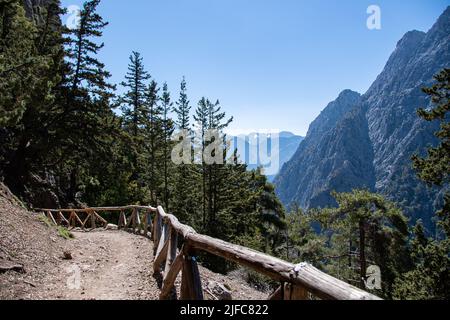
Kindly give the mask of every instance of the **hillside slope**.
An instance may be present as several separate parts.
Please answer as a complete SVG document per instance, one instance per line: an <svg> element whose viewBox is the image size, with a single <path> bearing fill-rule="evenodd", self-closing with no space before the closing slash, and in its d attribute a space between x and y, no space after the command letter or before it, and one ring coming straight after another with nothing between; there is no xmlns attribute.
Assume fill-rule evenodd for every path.
<svg viewBox="0 0 450 320"><path fill-rule="evenodd" d="M58 236L55 230L46 226L35 216L24 209L20 205L13 197L9 190L0 183L0 265L5 267L14 266L23 268L23 270L11 271L0 273L0 299L25 299L33 297L32 293L36 287L43 285L49 270L53 270L58 264L66 241Z"/></svg>

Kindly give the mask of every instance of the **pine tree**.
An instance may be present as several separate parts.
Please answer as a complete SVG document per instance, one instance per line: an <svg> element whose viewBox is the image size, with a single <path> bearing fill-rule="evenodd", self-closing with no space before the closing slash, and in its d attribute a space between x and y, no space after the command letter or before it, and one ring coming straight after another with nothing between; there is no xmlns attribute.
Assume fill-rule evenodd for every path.
<svg viewBox="0 0 450 320"><path fill-rule="evenodd" d="M219 204L218 200L219 178L219 170L224 169L224 164L208 164L206 160L205 155L212 143L218 144L222 144L223 150L225 150L226 144L226 137L222 132L233 120L233 118L226 120L226 114L221 111L221 107L218 100L215 104L203 97L199 102L194 118L197 127L200 133L199 135L202 155L201 160L202 191L203 195L203 228L212 235L216 234L215 229L218 227L216 219L218 212L218 208ZM225 164L226 155L217 155L213 152L206 156L216 158L216 156ZM222 141L214 141L214 139L208 137L208 133L216 133Z"/></svg>
<svg viewBox="0 0 450 320"><path fill-rule="evenodd" d="M222 145L224 153L219 156L223 163L223 164L217 163L209 164L207 165L208 185L207 193L208 205L208 220L209 228L213 235L218 234L215 230L217 226L217 216L219 212L220 198L220 185L227 182L223 174L226 169L226 156L225 152L226 146L226 136L223 131L225 129L230 125L233 120L233 118L226 119L226 113L221 110L220 102L217 99L216 103L208 102L208 129L217 132L219 137L223 141L214 141L210 140L206 141L206 146L208 146L212 143L218 143ZM213 154L208 155L214 158L216 155L214 150Z"/></svg>
<svg viewBox="0 0 450 320"><path fill-rule="evenodd" d="M281 245L285 242L285 238L283 238L283 233L286 229L285 216L285 211L283 205L276 195L274 186L268 182L267 177L261 173L261 168L253 171L251 180L253 185L255 207L258 220L257 224L265 241L263 251L271 254L276 255L280 245Z"/></svg>
<svg viewBox="0 0 450 320"><path fill-rule="evenodd" d="M126 80L120 84L128 90L121 99L121 103L125 105L122 107L123 117L133 137L137 138L139 128L145 121L145 115L146 111L145 106L145 91L147 87L145 81L150 79L150 75L146 72L141 55L137 52L133 52L129 59L128 71L125 77Z"/></svg>
<svg viewBox="0 0 450 320"><path fill-rule="evenodd" d="M198 181L197 177L195 173L192 154L190 154L189 157L191 163L182 163L175 166L175 173L172 200L172 205L173 211L182 222L190 225L194 225L196 218L196 212L192 209L196 207L198 195L196 191ZM180 93L178 101L176 101L174 109L176 116L175 124L178 131L185 136L182 138L189 140L181 143L185 143L190 146L190 150L193 154L192 135L190 116L191 107L187 92L187 84L184 76L180 88ZM181 141L176 141L176 143L180 143Z"/></svg>
<svg viewBox="0 0 450 320"><path fill-rule="evenodd" d="M151 81L146 91L147 122L145 129L145 134L147 154L148 159L145 159L148 169L146 170L147 174L145 179L150 189L151 195L151 202L156 205L159 199L159 188L162 183L161 166L162 143L163 131L162 133L163 111L161 106L159 103L160 101L158 84L154 81Z"/></svg>
<svg viewBox="0 0 450 320"><path fill-rule="evenodd" d="M101 154L107 159L109 151L109 146L108 142L111 136L117 135L117 124L111 107L112 91L115 87L106 81L110 76L103 63L98 60L96 56L103 47L103 43L97 44L96 39L102 36L103 30L108 24L96 11L101 0L92 0L85 2L80 13L80 21L78 26L72 30L68 31L67 49L68 65L68 70L65 81L65 91L63 104L65 109L60 118L67 119L65 131L59 133L64 136L68 131L74 136L64 141L69 143L63 148L62 157L67 152L71 152L73 162L66 165L70 177L68 182L69 186L67 192L72 202L78 202L77 195L85 182L90 180L89 164L93 162L92 158Z"/></svg>
<svg viewBox="0 0 450 320"><path fill-rule="evenodd" d="M133 52L130 57L130 61L128 67L128 71L125 77L126 80L120 84L127 90L120 99L122 106L124 124L131 137L132 142L129 147L129 152L133 169L133 175L131 176L131 180L135 181L139 180L139 172L142 171L139 165L139 158L143 155L143 150L142 146L144 145L143 136L140 129L147 124L147 115L148 111L145 103L145 99L147 84L144 82L150 79L150 75L146 72L141 55L137 52Z"/></svg>
<svg viewBox="0 0 450 320"><path fill-rule="evenodd" d="M414 230L414 237L411 246L414 268L410 271L397 278L393 288L393 298L403 300L448 300L450 297L450 260L448 256L449 251L447 246L443 243L426 237L422 222L418 221Z"/></svg>
<svg viewBox="0 0 450 320"><path fill-rule="evenodd" d="M176 113L177 118L175 122L178 130L191 130L190 125L190 114L191 108L190 102L187 95L187 84L185 78L183 77L180 90L180 95L175 107L173 111Z"/></svg>
<svg viewBox="0 0 450 320"><path fill-rule="evenodd" d="M170 119L169 114L172 110L173 103L171 101L170 92L169 92L167 83L163 83L163 89L161 98L162 108L162 113L163 153L163 157L162 157L164 172L163 170L164 184L164 201L166 210L170 210L170 190L169 181L171 178L170 168L171 164L171 138L174 131L174 127L172 119Z"/></svg>
<svg viewBox="0 0 450 320"><path fill-rule="evenodd" d="M207 179L206 164L204 160L204 154L206 146L205 138L208 127L208 110L209 112L208 104L210 103L204 96L199 102L194 114L195 128L197 132L196 138L197 140L193 142L196 146L196 152L200 152L201 154L198 159L194 159L200 162L198 173L201 177L202 185L201 183L202 197L202 230L206 230L207 218L207 197L206 193L207 185Z"/></svg>
<svg viewBox="0 0 450 320"><path fill-rule="evenodd" d="M366 289L367 276L366 271L370 264L380 267L382 274L382 295L387 298L391 297L395 280L399 275L407 270L410 261L403 261L402 258L407 259L409 252L407 251L408 225L406 217L394 204L386 200L383 196L363 190L356 190L351 193L332 193L338 204L338 208L325 211L331 221L330 225L333 232L331 240L334 256L339 257L331 261L330 271L334 274L338 274L347 281L355 285L359 285L362 289ZM345 266L340 262L343 258L348 259L348 266L344 269L333 271L336 261L341 267Z"/></svg>
<svg viewBox="0 0 450 320"><path fill-rule="evenodd" d="M88 90L90 94L101 97L110 96L110 90L115 87L105 81L110 77L110 73L105 70L105 65L95 57L104 46L104 42L99 44L93 41L93 39L101 37L103 33L103 29L108 25L97 12L97 8L101 0L90 0L85 2L80 13L80 21L78 26L68 32L69 36L69 47L68 54L71 70L69 80L73 94L76 95L81 88Z"/></svg>
<svg viewBox="0 0 450 320"><path fill-rule="evenodd" d="M313 264L314 266L323 268L323 262L328 252L327 248L326 237L318 232L313 227L314 223L317 224L315 211L306 212L297 205L293 205L286 217L287 232L286 237L286 252L282 255L287 261L291 261L295 263L308 262Z"/></svg>

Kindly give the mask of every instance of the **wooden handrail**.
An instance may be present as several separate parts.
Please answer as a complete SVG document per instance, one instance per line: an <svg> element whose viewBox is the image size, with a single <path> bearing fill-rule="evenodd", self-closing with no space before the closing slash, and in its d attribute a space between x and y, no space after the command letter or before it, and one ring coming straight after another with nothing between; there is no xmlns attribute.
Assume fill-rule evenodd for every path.
<svg viewBox="0 0 450 320"><path fill-rule="evenodd" d="M113 207L74 209L36 209L45 215L56 224L64 223L74 227L77 221L84 229L87 222L83 222L76 214L85 213L92 219L91 228L96 228L95 221L100 221L106 226L107 222L96 212L120 212L118 228L132 227L132 230L148 236L150 228L155 249L154 268L155 275L162 279L160 299L167 299L176 294L175 283L178 274L182 271L181 299L194 300L203 299L203 295L200 276L196 258L196 252L202 251L249 268L272 279L281 283L281 288L271 295L271 299L305 299L310 295L321 299L334 300L381 300L378 297L335 278L321 271L307 263L296 265L251 249L199 234L191 227L183 224L173 215L165 213L162 207L155 208L148 206L126 206L124 207ZM140 218L139 211L144 211L144 231ZM127 223L126 210L132 210L131 217ZM64 213L70 213L69 219L65 218ZM55 220L54 213L60 218ZM183 246L178 249L179 242ZM155 214L152 220L150 214Z"/></svg>
<svg viewBox="0 0 450 320"><path fill-rule="evenodd" d="M89 211L106 212L110 212L127 210L132 209L147 210L152 212L156 212L158 208L154 208L150 206L145 206L129 205L131 206L115 207L97 207L77 209L43 209L39 208L33 209L34 211L39 212L51 212L55 213L60 212L84 212Z"/></svg>

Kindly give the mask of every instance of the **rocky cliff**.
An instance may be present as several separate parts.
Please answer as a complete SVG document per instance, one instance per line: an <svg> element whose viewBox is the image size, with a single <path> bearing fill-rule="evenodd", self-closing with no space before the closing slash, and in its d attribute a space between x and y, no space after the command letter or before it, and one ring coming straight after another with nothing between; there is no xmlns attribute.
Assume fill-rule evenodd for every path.
<svg viewBox="0 0 450 320"><path fill-rule="evenodd" d="M285 165L276 179L277 192L285 204L296 202L305 208L335 205L330 195L330 191L350 191L356 188L366 188L383 194L400 204L412 219L423 218L428 228L432 229L431 217L439 201L439 193L430 189L417 179L411 167L411 157L416 153L425 153L427 146L437 143L433 133L439 128L437 123L426 123L416 115L417 108L430 106L430 99L422 92L422 88L433 84L433 76L446 67L450 67L450 6L427 33L416 31L409 32L399 41L396 49L389 59L384 69L364 96L350 91L345 91L327 107L311 126L308 135L291 161Z"/></svg>
<svg viewBox="0 0 450 320"><path fill-rule="evenodd" d="M38 8L44 7L51 1L49 0L23 0L23 2L27 15L29 16Z"/></svg>

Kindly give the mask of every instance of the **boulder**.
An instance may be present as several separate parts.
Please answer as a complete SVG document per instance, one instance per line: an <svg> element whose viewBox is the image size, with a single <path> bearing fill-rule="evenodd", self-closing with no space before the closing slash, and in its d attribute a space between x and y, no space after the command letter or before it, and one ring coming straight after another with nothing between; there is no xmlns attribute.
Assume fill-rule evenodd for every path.
<svg viewBox="0 0 450 320"><path fill-rule="evenodd" d="M210 293L214 295L214 297L218 299L219 300L228 301L233 300L231 290L229 289L224 285L214 281L209 281L207 284L207 288Z"/></svg>
<svg viewBox="0 0 450 320"><path fill-rule="evenodd" d="M117 230L119 229L117 225L113 224L108 224L105 228L105 230Z"/></svg>

